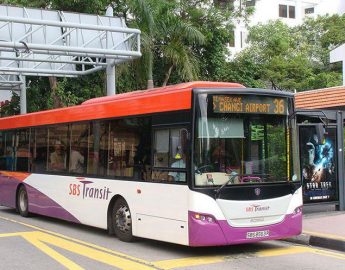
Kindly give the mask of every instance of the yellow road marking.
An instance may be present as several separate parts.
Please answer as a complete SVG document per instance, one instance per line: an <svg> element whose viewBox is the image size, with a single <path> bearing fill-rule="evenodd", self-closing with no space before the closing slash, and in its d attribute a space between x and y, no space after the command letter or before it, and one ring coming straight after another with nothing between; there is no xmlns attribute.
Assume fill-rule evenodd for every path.
<svg viewBox="0 0 345 270"><path fill-rule="evenodd" d="M329 251L316 249L312 249L314 250L312 252L316 254L325 256L334 258L342 260L345 260L345 254L340 253L336 252Z"/></svg>
<svg viewBox="0 0 345 270"><path fill-rule="evenodd" d="M33 232L23 233L24 237L30 242L35 244L43 242L63 249L71 252L91 259L112 266L122 269L131 270L150 270L154 268L134 261L133 261L116 256L76 243L72 242L68 240L45 233L35 231L37 232ZM56 254L49 254L49 249L47 253L46 245L45 247L40 244L38 248L66 266L65 259L63 256L57 257ZM69 269L82 269L80 268L68 268Z"/></svg>
<svg viewBox="0 0 345 270"><path fill-rule="evenodd" d="M27 233L24 235L22 235L23 238L40 250L64 266L68 269L75 270L84 270L80 266L75 263L49 247L43 243L35 236L35 232L30 232L32 233Z"/></svg>
<svg viewBox="0 0 345 270"><path fill-rule="evenodd" d="M118 252L90 243L77 239L58 233L51 231L32 225L18 221L0 216L0 220L1 219L15 223L34 229L43 232L59 237L90 247L113 254L120 257L134 261L144 264L149 264L149 262L140 259L135 257L130 256L126 254Z"/></svg>
<svg viewBox="0 0 345 270"><path fill-rule="evenodd" d="M309 247L297 246L291 246L293 247L279 248L274 248L262 251L257 252L256 255L259 257L266 257L279 256L292 254L303 253L307 253L307 252L325 256L339 259L344 260L345 260L345 254L340 253L331 251L314 248Z"/></svg>
<svg viewBox="0 0 345 270"><path fill-rule="evenodd" d="M147 261L137 258L86 242L28 224L0 216L1 219L15 223L37 230L37 231L0 234L0 237L6 237L21 236L37 248L48 255L55 260L60 263L68 269L79 270L84 269L75 263L57 252L46 244L54 246L108 265L127 270L139 270L166 269L171 269L224 262L227 258L224 256L205 256L185 258L152 262ZM321 250L315 248L298 246L291 246L293 247L274 248L254 253L254 256L261 257L279 256L292 254L309 252L338 259L345 260L345 255L336 252Z"/></svg>
<svg viewBox="0 0 345 270"><path fill-rule="evenodd" d="M22 233L21 232L17 232L15 233L10 233L0 234L0 238L3 237L10 237L21 236Z"/></svg>
<svg viewBox="0 0 345 270"><path fill-rule="evenodd" d="M177 268L186 267L216 263L222 262L226 261L224 256L203 256L201 257L194 257L178 259L169 260L157 261L153 263L153 265L161 269L172 269Z"/></svg>
<svg viewBox="0 0 345 270"><path fill-rule="evenodd" d="M320 237L324 237L333 239L338 240L345 241L345 237L335 235L331 234L322 233L310 231L307 231L303 230L303 233L311 235Z"/></svg>
<svg viewBox="0 0 345 270"><path fill-rule="evenodd" d="M300 253L309 252L313 249L312 248L299 246L291 246L293 247L274 248L262 251L256 252L257 256L262 257L266 257L277 256L293 254Z"/></svg>

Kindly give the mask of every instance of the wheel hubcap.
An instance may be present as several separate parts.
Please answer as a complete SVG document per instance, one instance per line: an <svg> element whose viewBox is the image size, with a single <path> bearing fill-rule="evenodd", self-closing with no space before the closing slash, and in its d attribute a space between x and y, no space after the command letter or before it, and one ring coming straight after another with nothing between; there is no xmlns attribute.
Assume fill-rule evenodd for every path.
<svg viewBox="0 0 345 270"><path fill-rule="evenodd" d="M19 205L22 212L25 212L27 208L27 197L26 193L22 191L19 196Z"/></svg>
<svg viewBox="0 0 345 270"><path fill-rule="evenodd" d="M115 222L116 226L120 231L125 233L126 232L130 231L131 227L131 215L129 210L127 206L122 206L116 211L115 218Z"/></svg>

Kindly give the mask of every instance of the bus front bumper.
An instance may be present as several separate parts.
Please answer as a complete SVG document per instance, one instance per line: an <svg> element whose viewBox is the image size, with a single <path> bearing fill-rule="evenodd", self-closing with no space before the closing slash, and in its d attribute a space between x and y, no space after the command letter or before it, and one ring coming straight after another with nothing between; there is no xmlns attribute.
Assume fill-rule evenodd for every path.
<svg viewBox="0 0 345 270"><path fill-rule="evenodd" d="M210 216L206 215L201 218L196 218L197 213L189 211L189 246L217 246L238 244L249 243L268 240L281 239L290 237L301 234L302 228L302 212L295 214L288 214L281 222L265 226L251 227L233 227L225 220L217 220Z"/></svg>

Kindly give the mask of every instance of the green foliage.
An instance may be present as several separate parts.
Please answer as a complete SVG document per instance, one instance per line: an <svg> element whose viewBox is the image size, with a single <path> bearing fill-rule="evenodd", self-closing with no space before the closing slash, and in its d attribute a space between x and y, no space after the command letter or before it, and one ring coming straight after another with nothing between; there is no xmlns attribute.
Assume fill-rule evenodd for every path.
<svg viewBox="0 0 345 270"><path fill-rule="evenodd" d="M256 63L254 59L252 59L250 55L241 55L232 61L226 64L226 70L225 68L226 75L224 80L227 81L237 82L242 84L250 88L265 88L266 86L264 82L260 79L261 73L261 66Z"/></svg>
<svg viewBox="0 0 345 270"><path fill-rule="evenodd" d="M51 1L39 0L0 0L0 4L8 5L12 5L24 7L44 8L48 7Z"/></svg>
<svg viewBox="0 0 345 270"><path fill-rule="evenodd" d="M333 86L341 83L341 66L337 64L329 64L329 50L345 42L345 15L326 16L306 20L301 26L290 28L279 21L252 27L248 38L251 43L248 48L231 60L227 60L228 54L227 44L233 37L233 23L237 17L247 23L254 8L244 8L236 10L232 5L219 9L220 2L211 0L73 0L69 1L61 0L0 0L0 4L11 4L20 6L46 8L103 15L108 5L113 6L115 15L124 17L128 26L138 28L142 31L141 38L141 49L143 56L133 62L122 64L116 67L116 85L117 93L127 92L136 89L144 89L152 83L156 86L193 80L231 81L241 83L248 87L270 88L297 91ZM58 79L56 88L52 90L47 78L28 77L26 82L31 81L28 91L28 111L30 112L52 108L57 99L62 107L78 104L88 99L104 95L106 78L103 71L86 77Z"/></svg>
<svg viewBox="0 0 345 270"><path fill-rule="evenodd" d="M50 102L51 89L50 88L49 82L47 77L28 77L26 78L27 84L27 110L28 112L32 112L44 110L52 108L52 106L49 106Z"/></svg>
<svg viewBox="0 0 345 270"><path fill-rule="evenodd" d="M12 97L10 102L5 102L1 105L0 110L0 116L2 117L14 115L19 114L20 110L20 98L18 94L14 92L12 92Z"/></svg>
<svg viewBox="0 0 345 270"><path fill-rule="evenodd" d="M59 10L76 12L87 13L104 15L105 11L107 7L110 3L110 1L106 0L67 0L69 1L63 0L51 0L51 8Z"/></svg>
<svg viewBox="0 0 345 270"><path fill-rule="evenodd" d="M269 22L265 25L260 24L251 28L249 36L250 46L246 49L237 57L233 63L237 67L241 67L241 72L246 71L244 80L237 76L240 80L245 81L251 85L264 85L269 88L281 90L300 91L333 86L341 84L341 70L339 65L329 65L329 53L331 49L345 41L344 35L345 21L343 17L335 16L327 17L319 17L315 20L310 18L303 25L293 28L289 27L280 21ZM330 35L336 38L331 40Z"/></svg>

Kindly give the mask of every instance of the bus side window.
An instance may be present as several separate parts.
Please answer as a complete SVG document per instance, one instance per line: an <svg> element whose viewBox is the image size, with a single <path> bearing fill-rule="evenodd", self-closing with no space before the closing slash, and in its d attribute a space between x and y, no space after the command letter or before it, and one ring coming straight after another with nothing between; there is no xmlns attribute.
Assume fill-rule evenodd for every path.
<svg viewBox="0 0 345 270"><path fill-rule="evenodd" d="M130 118L126 119L112 120L110 123L109 146L108 167L108 175L118 177L128 177L136 179L145 180L149 179L147 172L150 171L150 151L151 147L150 132L150 122L149 118Z"/></svg>
<svg viewBox="0 0 345 270"><path fill-rule="evenodd" d="M0 170L5 170L6 168L5 151L5 141L4 132L0 132Z"/></svg>
<svg viewBox="0 0 345 270"><path fill-rule="evenodd" d="M168 167L169 165L169 129L162 129L160 130L156 130L154 136L155 140L154 151L154 167Z"/></svg>
<svg viewBox="0 0 345 270"><path fill-rule="evenodd" d="M88 151L89 123L83 124L72 124L71 127L70 139L69 158L69 172L73 174L84 174L86 171L87 163L88 155L87 157Z"/></svg>
<svg viewBox="0 0 345 270"><path fill-rule="evenodd" d="M40 128L37 127L32 129L31 133L31 137L30 144L32 155L33 160L32 171L36 173L43 173L47 171L47 162L48 156L47 158L48 146L48 128L44 127L40 127Z"/></svg>
<svg viewBox="0 0 345 270"><path fill-rule="evenodd" d="M15 163L14 160L15 151L14 134L12 131L8 131L3 133L4 149L4 155L3 160L4 170L9 171L13 171Z"/></svg>
<svg viewBox="0 0 345 270"><path fill-rule="evenodd" d="M188 147L188 130L185 128L165 128L163 129L156 129L154 132L154 168L152 172L152 179L157 181L170 182L186 182L186 175L187 160L189 160Z"/></svg>
<svg viewBox="0 0 345 270"><path fill-rule="evenodd" d="M49 144L48 153L48 171L56 171L63 172L67 170L67 158L68 136L68 130L69 126L65 125L59 125L48 128L48 146Z"/></svg>
<svg viewBox="0 0 345 270"><path fill-rule="evenodd" d="M18 130L16 133L16 150L15 157L16 171L27 172L29 172L29 163L31 160L31 153L29 147L30 130L28 129L24 129L26 130Z"/></svg>
<svg viewBox="0 0 345 270"><path fill-rule="evenodd" d="M108 147L109 131L109 121L92 121L90 127L89 131L88 146L88 153L87 170L87 174L92 175L104 176L106 172L107 168Z"/></svg>

